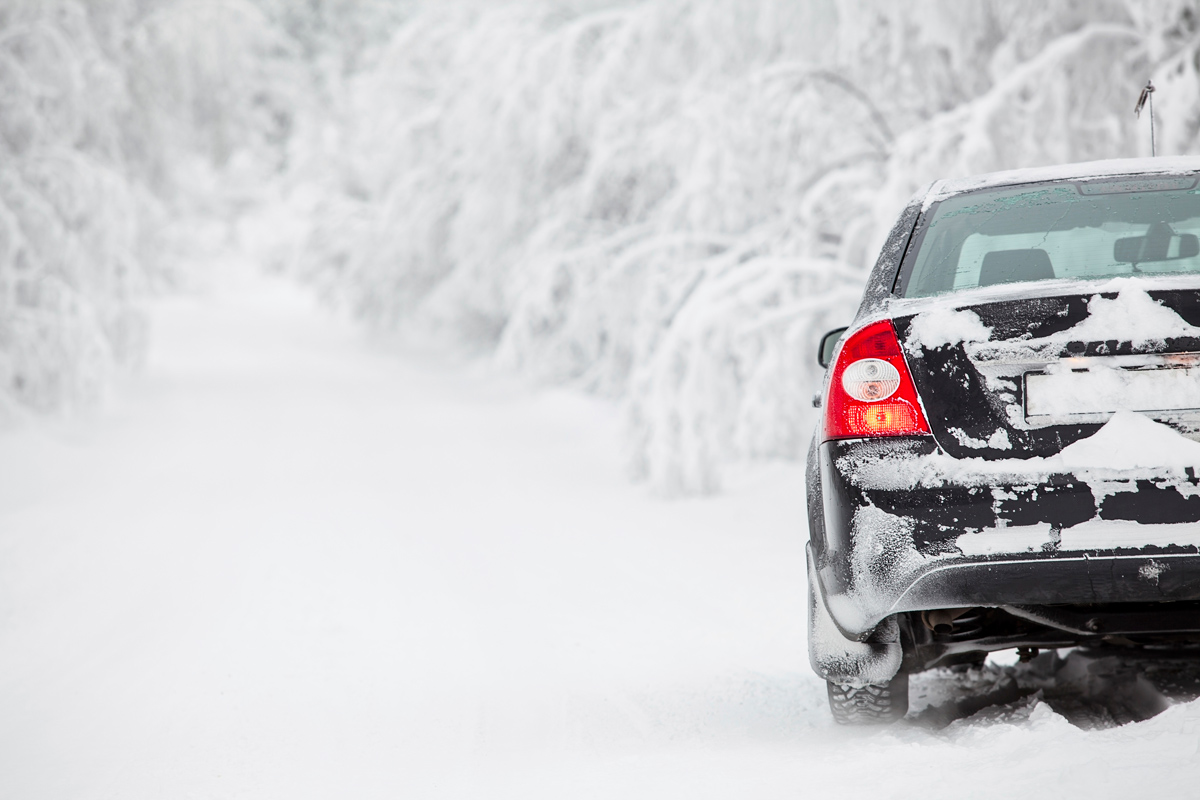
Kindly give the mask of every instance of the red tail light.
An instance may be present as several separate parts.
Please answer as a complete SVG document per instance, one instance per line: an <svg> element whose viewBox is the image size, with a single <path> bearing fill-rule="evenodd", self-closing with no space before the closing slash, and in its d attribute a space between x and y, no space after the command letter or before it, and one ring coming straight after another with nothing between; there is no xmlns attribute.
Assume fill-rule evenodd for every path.
<svg viewBox="0 0 1200 800"><path fill-rule="evenodd" d="M892 322L888 319L871 324L849 336L843 344L832 370L825 407L825 424L824 439L875 437L927 434L931 431L922 411L912 379L901 352Z"/></svg>

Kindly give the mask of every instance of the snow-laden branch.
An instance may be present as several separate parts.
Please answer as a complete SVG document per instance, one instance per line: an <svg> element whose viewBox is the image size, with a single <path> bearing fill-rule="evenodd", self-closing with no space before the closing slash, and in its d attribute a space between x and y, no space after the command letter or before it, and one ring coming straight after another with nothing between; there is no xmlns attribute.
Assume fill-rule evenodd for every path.
<svg viewBox="0 0 1200 800"><path fill-rule="evenodd" d="M539 380L569 383L625 401L630 468L663 491L711 491L720 485L721 464L744 457L801 457L814 421L809 401L821 375L811 355L821 333L852 318L856 291L901 207L918 186L938 178L1003 168L1134 154L1140 146L1129 103L1150 47L1179 14L1106 4L1083 25L1075 7L945 3L900 6L845 0L833 12L784 0L662 0L590 10L529 0L496 7L426 5L401 27L376 65L353 80L346 118L338 120L335 191L313 204L311 234L293 256L297 269L374 325L465 344ZM1193 113L1173 137L1191 142L1200 124Z"/></svg>

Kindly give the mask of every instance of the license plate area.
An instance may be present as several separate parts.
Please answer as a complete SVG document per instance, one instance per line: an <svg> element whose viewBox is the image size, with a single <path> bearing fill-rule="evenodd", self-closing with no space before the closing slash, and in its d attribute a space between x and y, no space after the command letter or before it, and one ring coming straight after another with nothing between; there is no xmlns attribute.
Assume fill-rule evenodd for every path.
<svg viewBox="0 0 1200 800"><path fill-rule="evenodd" d="M1083 367L1060 366L1054 370L1025 372L1024 377L1024 402L1026 419L1031 422L1051 419L1074 418L1080 421L1104 418L1118 411L1161 412L1169 414L1200 411L1200 367L1194 365L1135 367L1093 364Z"/></svg>

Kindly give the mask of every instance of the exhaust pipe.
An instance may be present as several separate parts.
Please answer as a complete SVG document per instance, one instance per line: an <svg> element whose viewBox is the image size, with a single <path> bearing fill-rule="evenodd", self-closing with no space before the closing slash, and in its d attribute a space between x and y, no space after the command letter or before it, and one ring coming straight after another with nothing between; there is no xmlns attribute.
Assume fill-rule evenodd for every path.
<svg viewBox="0 0 1200 800"><path fill-rule="evenodd" d="M963 608L939 609L923 611L921 615L922 622L927 629L937 634L946 635L952 633L955 621L973 609L971 607Z"/></svg>

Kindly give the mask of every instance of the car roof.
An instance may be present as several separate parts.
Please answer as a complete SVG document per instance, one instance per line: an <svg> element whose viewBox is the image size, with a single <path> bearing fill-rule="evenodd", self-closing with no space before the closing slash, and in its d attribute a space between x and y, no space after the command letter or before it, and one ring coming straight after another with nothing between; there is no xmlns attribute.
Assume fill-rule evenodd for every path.
<svg viewBox="0 0 1200 800"><path fill-rule="evenodd" d="M925 196L924 203L926 208L932 203L957 194L976 190L1003 186L1054 181L1145 174L1150 175L1200 172L1200 156L1173 156L1148 158L1115 159L1003 171L964 177L939 180L932 185Z"/></svg>

